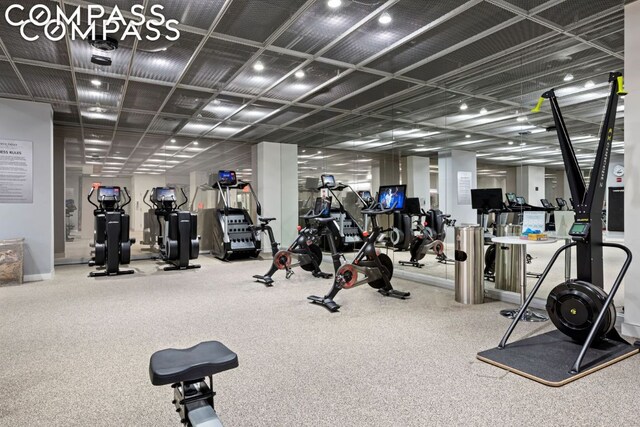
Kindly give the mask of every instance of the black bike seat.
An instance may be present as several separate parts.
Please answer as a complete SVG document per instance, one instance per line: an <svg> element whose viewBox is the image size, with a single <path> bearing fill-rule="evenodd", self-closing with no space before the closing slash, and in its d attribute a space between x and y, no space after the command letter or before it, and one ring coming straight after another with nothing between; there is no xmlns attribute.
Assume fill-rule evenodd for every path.
<svg viewBox="0 0 640 427"><path fill-rule="evenodd" d="M150 378L153 385L158 386L196 380L238 367L238 356L219 341L207 341L186 349L166 349L158 351L151 356L149 367Z"/></svg>
<svg viewBox="0 0 640 427"><path fill-rule="evenodd" d="M259 221L267 224L272 221L276 220L276 218L270 218L258 217Z"/></svg>

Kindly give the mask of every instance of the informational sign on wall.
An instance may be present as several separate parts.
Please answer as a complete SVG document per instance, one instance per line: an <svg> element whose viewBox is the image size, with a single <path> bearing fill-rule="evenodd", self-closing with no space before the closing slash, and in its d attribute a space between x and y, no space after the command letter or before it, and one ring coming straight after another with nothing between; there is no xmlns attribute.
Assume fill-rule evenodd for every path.
<svg viewBox="0 0 640 427"><path fill-rule="evenodd" d="M472 176L472 172L468 171L458 171L457 176L457 186L458 190L457 193L458 205L471 205L471 196Z"/></svg>
<svg viewBox="0 0 640 427"><path fill-rule="evenodd" d="M0 139L0 203L33 203L33 145L32 141L26 141L4 140Z"/></svg>

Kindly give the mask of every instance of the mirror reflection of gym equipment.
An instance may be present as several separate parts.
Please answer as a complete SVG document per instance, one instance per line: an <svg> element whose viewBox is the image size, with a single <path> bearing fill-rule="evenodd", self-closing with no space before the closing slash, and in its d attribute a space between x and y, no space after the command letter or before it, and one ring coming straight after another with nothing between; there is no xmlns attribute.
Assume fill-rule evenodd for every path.
<svg viewBox="0 0 640 427"><path fill-rule="evenodd" d="M190 260L197 259L200 251L199 238L197 234L197 215L180 209L189 201L183 189L184 202L178 206L176 188L166 187L157 187L152 190L150 200L155 208L154 212L157 222L157 243L161 259L171 265L164 267L164 271L200 268L198 264L190 264Z"/></svg>

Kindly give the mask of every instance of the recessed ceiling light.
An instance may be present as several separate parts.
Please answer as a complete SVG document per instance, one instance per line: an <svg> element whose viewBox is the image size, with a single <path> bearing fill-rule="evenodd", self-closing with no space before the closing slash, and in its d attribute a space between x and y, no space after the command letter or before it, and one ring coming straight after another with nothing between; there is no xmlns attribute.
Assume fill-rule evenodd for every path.
<svg viewBox="0 0 640 427"><path fill-rule="evenodd" d="M508 141L508 145L512 145L515 143L512 141Z"/></svg>
<svg viewBox="0 0 640 427"><path fill-rule="evenodd" d="M318 151L317 154L322 154L322 151Z"/></svg>
<svg viewBox="0 0 640 427"><path fill-rule="evenodd" d="M385 12L382 14L381 14L378 20L380 24L387 25L387 24L391 23L392 19L391 15L389 13Z"/></svg>
<svg viewBox="0 0 640 427"><path fill-rule="evenodd" d="M253 66L254 70L260 72L264 70L264 64L261 63L263 62L257 61Z"/></svg>
<svg viewBox="0 0 640 427"><path fill-rule="evenodd" d="M197 145L200 143L197 141L193 141L193 145Z"/></svg>
<svg viewBox="0 0 640 427"><path fill-rule="evenodd" d="M593 88L595 85L595 84L592 80L588 80L590 81L585 82L584 87L587 89Z"/></svg>
<svg viewBox="0 0 640 427"><path fill-rule="evenodd" d="M483 115L488 113L488 110L486 108L482 108L480 111L480 115L481 114Z"/></svg>
<svg viewBox="0 0 640 427"><path fill-rule="evenodd" d="M103 84L102 83L100 80L94 79L92 81L91 79L91 84L97 87L99 87Z"/></svg>
<svg viewBox="0 0 640 427"><path fill-rule="evenodd" d="M574 78L575 77L571 74L569 73L565 75L563 80L566 82L572 81Z"/></svg>
<svg viewBox="0 0 640 427"><path fill-rule="evenodd" d="M305 77L305 72L303 70L299 70L295 72L295 77L299 79L301 79Z"/></svg>
<svg viewBox="0 0 640 427"><path fill-rule="evenodd" d="M522 122L526 121L526 116L521 116L517 118L518 123L519 122Z"/></svg>
<svg viewBox="0 0 640 427"><path fill-rule="evenodd" d="M328 0L327 5L332 8L337 8L341 6L342 5L342 1L340 0Z"/></svg>
<svg viewBox="0 0 640 427"><path fill-rule="evenodd" d="M213 102L214 105L220 105L221 103L221 101L217 99L216 98Z"/></svg>
<svg viewBox="0 0 640 427"><path fill-rule="evenodd" d="M302 153L305 153L306 151L307 150L302 150Z"/></svg>
<svg viewBox="0 0 640 427"><path fill-rule="evenodd" d="M98 113L104 113L108 110L104 108L99 106L89 107L88 110L89 112Z"/></svg>
<svg viewBox="0 0 640 427"><path fill-rule="evenodd" d="M460 106L460 110L464 111L468 109L468 105L466 103L462 103Z"/></svg>
<svg viewBox="0 0 640 427"><path fill-rule="evenodd" d="M175 138L173 138L169 141L172 143L176 143L177 142Z"/></svg>
<svg viewBox="0 0 640 427"><path fill-rule="evenodd" d="M524 146L528 145L524 142L523 142L519 144L521 145L520 146L524 147Z"/></svg>
<svg viewBox="0 0 640 427"><path fill-rule="evenodd" d="M471 136L472 135L469 134L465 135L465 138L471 138Z"/></svg>

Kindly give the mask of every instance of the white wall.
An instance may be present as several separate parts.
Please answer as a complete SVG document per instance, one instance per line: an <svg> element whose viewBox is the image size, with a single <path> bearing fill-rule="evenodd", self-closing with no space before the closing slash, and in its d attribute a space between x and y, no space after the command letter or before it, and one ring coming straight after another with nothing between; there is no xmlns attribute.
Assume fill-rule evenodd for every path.
<svg viewBox="0 0 640 427"><path fill-rule="evenodd" d="M625 88L629 94L624 99L625 110L624 130L625 152L624 160L625 166L625 243L634 255L640 254L640 229L637 225L637 220L640 216L640 166L640 147L637 142L640 131L640 0L625 5ZM640 338L640 289L637 285L640 281L640 263L637 258L631 265L625 280L625 315L622 330L623 334Z"/></svg>
<svg viewBox="0 0 640 427"><path fill-rule="evenodd" d="M39 280L52 278L54 270L54 217L53 194L53 111L49 104L14 100L0 99L0 138L33 142L33 202L29 204L0 204L0 217L2 221L0 228L0 239L25 238L24 268L25 280Z"/></svg>
<svg viewBox="0 0 640 427"><path fill-rule="evenodd" d="M130 194L132 198L132 202L130 206L130 226L133 231L143 231L144 227L144 213L148 211L149 208L143 201L144 196L147 191L151 192L152 189L156 187L162 187L166 185L166 180L164 175L158 175L136 174L131 179L131 188L129 188ZM148 198L147 194L147 202L149 202Z"/></svg>

